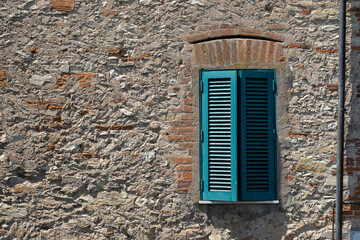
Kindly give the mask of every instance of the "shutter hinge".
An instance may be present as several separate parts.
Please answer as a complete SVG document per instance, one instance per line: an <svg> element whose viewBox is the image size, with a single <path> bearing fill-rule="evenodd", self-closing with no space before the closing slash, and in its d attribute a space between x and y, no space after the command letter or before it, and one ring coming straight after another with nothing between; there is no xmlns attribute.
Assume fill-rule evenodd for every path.
<svg viewBox="0 0 360 240"><path fill-rule="evenodd" d="M200 138L201 142L204 142L204 133L205 132L201 131Z"/></svg>
<svg viewBox="0 0 360 240"><path fill-rule="evenodd" d="M200 182L200 191L204 191L204 182L202 179Z"/></svg>
<svg viewBox="0 0 360 240"><path fill-rule="evenodd" d="M204 87L203 82L202 80L200 83L200 92L203 93L204 89L203 91Z"/></svg>
<svg viewBox="0 0 360 240"><path fill-rule="evenodd" d="M273 80L273 92L276 92L276 82L277 81Z"/></svg>
<svg viewBox="0 0 360 240"><path fill-rule="evenodd" d="M276 140L276 131L277 130L273 129L273 140Z"/></svg>

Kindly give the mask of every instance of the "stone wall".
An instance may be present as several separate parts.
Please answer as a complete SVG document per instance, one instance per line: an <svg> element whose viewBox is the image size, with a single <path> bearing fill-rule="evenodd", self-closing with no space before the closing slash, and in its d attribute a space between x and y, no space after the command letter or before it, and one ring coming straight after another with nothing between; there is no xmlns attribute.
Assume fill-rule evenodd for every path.
<svg viewBox="0 0 360 240"><path fill-rule="evenodd" d="M165 0L110 0L106 1L62 0L12 0L0 2L0 117L0 239L7 239L285 239L331 239L332 204L335 200L338 45L338 3L331 1L315 2L311 1ZM198 73L199 68L277 68L279 85L277 104L279 196L280 205L199 205L199 158ZM359 4L355 1L348 5L348 42L347 77L346 193L347 199L353 201L359 200L359 112L356 108L358 103L359 25ZM344 237L348 237L349 230L360 228L358 205L344 206L345 216Z"/></svg>

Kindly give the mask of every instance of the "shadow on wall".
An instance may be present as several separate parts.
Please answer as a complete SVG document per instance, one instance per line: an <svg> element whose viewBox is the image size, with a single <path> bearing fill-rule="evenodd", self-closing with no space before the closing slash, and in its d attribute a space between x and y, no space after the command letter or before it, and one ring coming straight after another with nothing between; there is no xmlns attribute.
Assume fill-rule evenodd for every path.
<svg viewBox="0 0 360 240"><path fill-rule="evenodd" d="M198 209L206 214L211 224L211 229L209 229L205 232L211 232L212 239L237 239L242 240L259 239L278 240L282 238L282 236L286 235L287 227L284 223L286 222L286 217L285 212L281 209L280 205L268 205L270 206L259 205L200 205Z"/></svg>

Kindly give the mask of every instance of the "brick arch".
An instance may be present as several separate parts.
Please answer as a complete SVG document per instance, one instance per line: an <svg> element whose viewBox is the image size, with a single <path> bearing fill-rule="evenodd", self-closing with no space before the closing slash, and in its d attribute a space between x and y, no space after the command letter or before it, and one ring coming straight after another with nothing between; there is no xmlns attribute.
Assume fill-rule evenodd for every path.
<svg viewBox="0 0 360 240"><path fill-rule="evenodd" d="M195 31L190 31L189 34L184 37L184 39L193 45L193 60L196 65L204 67L226 67L240 65L243 67L250 66L262 68L263 67L267 68L275 65L281 62L282 58L282 42L284 41L284 37L278 34L257 30L241 28L235 25L230 25L225 24L221 25L206 25L198 26Z"/></svg>
<svg viewBox="0 0 360 240"><path fill-rule="evenodd" d="M236 25L221 24L223 25L202 25L197 27L195 31L190 31L184 38L187 42L192 43L196 43L213 40L219 39L232 38L245 38L265 40L273 41L278 42L284 42L285 39L283 35L273 33L264 31L251 29L241 28Z"/></svg>
<svg viewBox="0 0 360 240"><path fill-rule="evenodd" d="M193 44L194 58L195 65L221 67L229 66L239 64L253 64L255 63L269 65L276 64L281 62L282 54L282 44L274 41L250 39L224 39L220 40L215 40Z"/></svg>

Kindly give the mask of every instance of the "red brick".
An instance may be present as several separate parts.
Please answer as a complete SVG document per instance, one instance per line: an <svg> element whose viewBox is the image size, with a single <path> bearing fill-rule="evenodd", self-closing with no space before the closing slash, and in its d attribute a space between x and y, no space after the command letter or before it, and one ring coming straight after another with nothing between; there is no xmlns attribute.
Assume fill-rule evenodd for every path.
<svg viewBox="0 0 360 240"><path fill-rule="evenodd" d="M123 62L136 62L142 60L138 57L122 57L121 60Z"/></svg>
<svg viewBox="0 0 360 240"><path fill-rule="evenodd" d="M254 40L253 43L252 57L252 61L255 62L259 61L260 49L260 41L256 40Z"/></svg>
<svg viewBox="0 0 360 240"><path fill-rule="evenodd" d="M175 127L169 127L171 128L167 128L165 133L163 134L176 134L177 132L177 128Z"/></svg>
<svg viewBox="0 0 360 240"><path fill-rule="evenodd" d="M62 121L61 117L53 117L53 122L61 122Z"/></svg>
<svg viewBox="0 0 360 240"><path fill-rule="evenodd" d="M194 133L194 127L180 127L177 129L177 133L180 134L187 134Z"/></svg>
<svg viewBox="0 0 360 240"><path fill-rule="evenodd" d="M310 10L306 9L302 9L300 12L302 13L300 14L306 15L310 15L311 11L310 13Z"/></svg>
<svg viewBox="0 0 360 240"><path fill-rule="evenodd" d="M87 110L79 110L79 113L82 115L86 115L90 112Z"/></svg>
<svg viewBox="0 0 360 240"><path fill-rule="evenodd" d="M184 172L179 172L178 174L178 178L181 179L192 179L192 172L188 171Z"/></svg>
<svg viewBox="0 0 360 240"><path fill-rule="evenodd" d="M180 142L178 143L179 147L184 148L194 148L195 144L194 142Z"/></svg>
<svg viewBox="0 0 360 240"><path fill-rule="evenodd" d="M177 184L177 188L189 188L191 186L191 182L178 182Z"/></svg>
<svg viewBox="0 0 360 240"><path fill-rule="evenodd" d="M307 138L308 136L308 134L300 133L292 131L289 131L289 137L303 138Z"/></svg>
<svg viewBox="0 0 360 240"><path fill-rule="evenodd" d="M121 130L122 128L122 126L120 125L113 125L113 127L112 125L110 129L113 130Z"/></svg>
<svg viewBox="0 0 360 240"><path fill-rule="evenodd" d="M181 172L186 171L192 171L193 167L192 165L179 165L175 168L177 172L178 171Z"/></svg>
<svg viewBox="0 0 360 240"><path fill-rule="evenodd" d="M125 125L127 126L123 126L122 129L123 130L133 130L135 127L131 125Z"/></svg>
<svg viewBox="0 0 360 240"><path fill-rule="evenodd" d="M189 127L194 126L194 121L192 120L182 120L180 121L174 121L170 122L171 126L176 127Z"/></svg>
<svg viewBox="0 0 360 240"><path fill-rule="evenodd" d="M80 82L78 86L81 87L86 88L90 87L90 83L88 82Z"/></svg>
<svg viewBox="0 0 360 240"><path fill-rule="evenodd" d="M185 36L184 38L187 42L194 43L204 40L208 39L209 37L207 31L206 33L190 34Z"/></svg>
<svg viewBox="0 0 360 240"><path fill-rule="evenodd" d="M34 54L39 53L39 50L36 48L30 48L30 50L29 48L30 52Z"/></svg>
<svg viewBox="0 0 360 240"><path fill-rule="evenodd" d="M342 211L343 215L348 216L353 216L353 211L343 211L343 213Z"/></svg>
<svg viewBox="0 0 360 240"><path fill-rule="evenodd" d="M50 0L50 7L55 10L62 11L72 11L74 7L75 3L74 0Z"/></svg>
<svg viewBox="0 0 360 240"><path fill-rule="evenodd" d="M223 58L223 52L222 45L222 41L217 41L215 42L216 48L216 53L217 65L222 65L224 61Z"/></svg>
<svg viewBox="0 0 360 240"><path fill-rule="evenodd" d="M192 106L186 105L185 105L183 109L184 112L193 112L194 111Z"/></svg>
<svg viewBox="0 0 360 240"><path fill-rule="evenodd" d="M194 141L194 136L192 135L183 135L183 141Z"/></svg>
<svg viewBox="0 0 360 240"><path fill-rule="evenodd" d="M199 44L194 44L193 47L194 52L195 64L199 65L200 63L201 65L201 59L200 48Z"/></svg>
<svg viewBox="0 0 360 240"><path fill-rule="evenodd" d="M194 114L189 113L185 113L181 115L181 119L184 120L190 120L194 119Z"/></svg>
<svg viewBox="0 0 360 240"><path fill-rule="evenodd" d="M110 15L115 16L119 14L118 12L112 11L105 11L103 12L104 16L109 16Z"/></svg>
<svg viewBox="0 0 360 240"><path fill-rule="evenodd" d="M97 128L102 131L107 131L109 128L109 126L103 125L99 125Z"/></svg>
<svg viewBox="0 0 360 240"><path fill-rule="evenodd" d="M230 64L230 50L228 40L224 39L223 41L222 39L224 50L223 48L223 52L225 64Z"/></svg>
<svg viewBox="0 0 360 240"><path fill-rule="evenodd" d="M232 64L237 63L238 61L237 45L237 41L235 40L229 40L230 50L230 60Z"/></svg>
<svg viewBox="0 0 360 240"><path fill-rule="evenodd" d="M347 8L346 10L350 12L360 12L360 8Z"/></svg>
<svg viewBox="0 0 360 240"><path fill-rule="evenodd" d="M244 37L262 37L264 36L264 32L262 31L250 29L242 28L238 28L234 30L236 35Z"/></svg>
<svg viewBox="0 0 360 240"><path fill-rule="evenodd" d="M268 46L268 63L273 63L274 61L275 44L274 42L270 42Z"/></svg>
<svg viewBox="0 0 360 240"><path fill-rule="evenodd" d="M244 62L245 58L245 55L244 57L245 53L244 46L245 45L243 40L238 40L238 58L239 62Z"/></svg>
<svg viewBox="0 0 360 240"><path fill-rule="evenodd" d="M110 49L109 48L108 53L113 55L117 55L121 53L121 49L117 48L115 49Z"/></svg>
<svg viewBox="0 0 360 240"><path fill-rule="evenodd" d="M168 141L173 142L178 142L183 140L183 136L181 135L168 135L167 137Z"/></svg>
<svg viewBox="0 0 360 240"><path fill-rule="evenodd" d="M310 46L307 45L303 43L292 43L294 44L290 44L286 47L291 48L297 48L306 49L310 49Z"/></svg>
<svg viewBox="0 0 360 240"><path fill-rule="evenodd" d="M250 62L253 60L251 59L252 53L252 40L246 40L245 43L246 44L245 47L245 62Z"/></svg>
<svg viewBox="0 0 360 240"><path fill-rule="evenodd" d="M260 62L265 62L267 54L266 55L267 51L267 47L268 41L261 41L260 52Z"/></svg>
<svg viewBox="0 0 360 240"><path fill-rule="evenodd" d="M148 58L152 56L152 54L148 52L142 52L141 54L140 52L140 57L141 59L146 58Z"/></svg>
<svg viewBox="0 0 360 240"><path fill-rule="evenodd" d="M351 205L350 209L353 210L360 210L360 205Z"/></svg>
<svg viewBox="0 0 360 240"><path fill-rule="evenodd" d="M187 179L179 178L175 181L178 183L191 183L192 181L192 179Z"/></svg>
<svg viewBox="0 0 360 240"><path fill-rule="evenodd" d="M209 42L208 44L207 42L209 54L209 63L213 66L217 65L216 64L216 54L215 47L213 42Z"/></svg>
<svg viewBox="0 0 360 240"><path fill-rule="evenodd" d="M181 194L188 193L189 192L189 188L180 188L182 189L177 189L176 192ZM181 234L180 236L182 236Z"/></svg>
<svg viewBox="0 0 360 240"><path fill-rule="evenodd" d="M200 44L201 62L203 64L208 65L209 63L209 58L208 54L207 45L206 43L201 43L203 44Z"/></svg>
<svg viewBox="0 0 360 240"><path fill-rule="evenodd" d="M231 36L235 35L234 34L234 29L216 29L218 30L214 30L210 32L209 33L209 39L210 39L221 38L219 37L223 38Z"/></svg>
<svg viewBox="0 0 360 240"><path fill-rule="evenodd" d="M294 179L294 177L290 175L289 174L286 178L286 182L292 182Z"/></svg>
<svg viewBox="0 0 360 240"><path fill-rule="evenodd" d="M185 98L184 100L184 104L188 105L192 105L193 103L193 98Z"/></svg>
<svg viewBox="0 0 360 240"><path fill-rule="evenodd" d="M339 49L337 48L327 48L329 49L323 48L316 48L316 52L323 53L337 53Z"/></svg>
<svg viewBox="0 0 360 240"><path fill-rule="evenodd" d="M175 164L192 164L193 162L193 158L191 157L169 157L169 161Z"/></svg>
<svg viewBox="0 0 360 240"><path fill-rule="evenodd" d="M177 113L178 112L182 112L183 111L183 107L179 107L175 108L176 107L171 107L170 110L170 112Z"/></svg>

